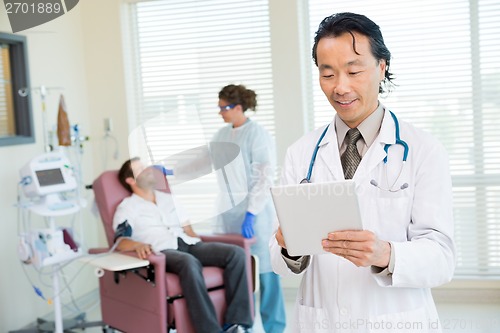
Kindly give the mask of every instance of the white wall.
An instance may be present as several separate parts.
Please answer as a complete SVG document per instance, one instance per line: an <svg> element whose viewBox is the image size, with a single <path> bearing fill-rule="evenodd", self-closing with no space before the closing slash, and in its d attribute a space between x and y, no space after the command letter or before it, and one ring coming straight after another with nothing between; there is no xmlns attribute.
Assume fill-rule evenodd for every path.
<svg viewBox="0 0 500 333"><path fill-rule="evenodd" d="M282 164L287 147L306 132L307 126L304 110L309 104L303 95L303 85L308 79L302 69L302 62L304 57L309 57L310 51L308 47L304 47L301 42L304 31L299 22L300 13L297 1L277 0L270 2L271 40L273 74L276 136L278 159L279 164ZM297 0L300 4L304 1Z"/></svg>
<svg viewBox="0 0 500 333"><path fill-rule="evenodd" d="M46 103L47 122L50 128L56 124L59 96L62 92L65 98L70 122L79 124L84 135L91 134L91 122L86 81L86 71L82 24L82 10L78 6L67 14L49 23L18 33L27 36L31 86L61 87L60 91L50 91ZM18 233L17 212L15 206L19 169L31 158L43 152L41 97L36 91L30 95L33 107L33 118L36 137L36 143L30 144L0 147L0 224L2 228L0 235L0 261L2 265L2 273L0 277L0 332L18 329L53 310L53 306L46 303L34 293L24 273L17 255ZM71 285L75 298L97 287L97 280L90 269L82 269ZM97 246L98 235L101 231L100 225L87 209L82 214L87 246ZM82 165L84 182L89 183L93 178L93 146L85 142ZM26 267L35 285L42 288L46 296L51 296L51 289L43 286L43 282L51 285L50 277L44 277L41 283L30 265ZM0 9L0 30L6 32L11 30L5 10ZM75 264L67 270L69 280L73 277L79 266ZM87 193L90 201L93 197Z"/></svg>
<svg viewBox="0 0 500 333"><path fill-rule="evenodd" d="M79 4L83 17L83 38L85 45L85 58L84 63L87 79L88 101L90 118L93 123L92 134L95 139L91 141L95 151L93 162L97 174L106 169L117 168L129 157L127 144L128 134L128 122L126 100L121 23L121 0L87 0ZM118 139L119 145L118 151L120 155L117 159L113 159L114 146L111 141L103 141L104 131L104 122L105 118L110 118L113 125L113 135ZM105 144L108 149L107 156L104 148Z"/></svg>

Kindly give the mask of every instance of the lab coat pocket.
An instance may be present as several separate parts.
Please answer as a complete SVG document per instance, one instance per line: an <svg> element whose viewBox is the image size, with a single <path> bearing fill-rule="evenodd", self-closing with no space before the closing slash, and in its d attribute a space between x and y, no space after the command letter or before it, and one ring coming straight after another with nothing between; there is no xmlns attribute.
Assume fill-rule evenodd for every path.
<svg viewBox="0 0 500 333"><path fill-rule="evenodd" d="M306 333L327 333L332 331L330 328L330 323L328 319L328 315L325 309L321 308L316 308L298 304L297 309L298 314L296 317L296 327L298 328L297 332Z"/></svg>
<svg viewBox="0 0 500 333"><path fill-rule="evenodd" d="M440 326L437 318L433 320L429 318L428 311L423 307L414 310L394 313L389 313L377 316L370 317L370 319L366 324L367 332L374 333L390 332L407 333L436 333L441 332Z"/></svg>
<svg viewBox="0 0 500 333"><path fill-rule="evenodd" d="M410 213L411 211L410 206L410 198L405 196L400 196L392 198L384 197L379 197L374 199L374 203L372 206L372 215L370 216L376 217L377 221L372 221L372 230L376 232L379 237L385 239L389 239L395 241L405 241L407 237L406 232L411 219Z"/></svg>

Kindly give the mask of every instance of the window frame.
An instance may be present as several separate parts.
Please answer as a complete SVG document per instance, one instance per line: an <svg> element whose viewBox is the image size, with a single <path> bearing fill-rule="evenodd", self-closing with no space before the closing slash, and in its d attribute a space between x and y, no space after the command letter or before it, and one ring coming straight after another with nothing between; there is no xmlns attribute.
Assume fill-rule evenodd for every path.
<svg viewBox="0 0 500 333"><path fill-rule="evenodd" d="M27 45L27 40L25 36L14 34L0 32L0 44L9 44L10 67L12 76L12 88L14 111L15 135L0 137L0 146L4 146L35 143L34 129L31 102L28 95L21 95L20 91L25 90L30 86Z"/></svg>

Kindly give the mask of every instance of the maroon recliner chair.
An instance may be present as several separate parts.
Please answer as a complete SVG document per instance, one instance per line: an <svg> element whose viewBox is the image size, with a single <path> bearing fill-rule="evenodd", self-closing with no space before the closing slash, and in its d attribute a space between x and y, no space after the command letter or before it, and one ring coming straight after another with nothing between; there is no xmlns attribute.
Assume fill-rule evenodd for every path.
<svg viewBox="0 0 500 333"><path fill-rule="evenodd" d="M148 257L150 265L142 268L120 272L105 271L104 275L99 279L102 317L102 321L111 328L130 333L167 333L171 328L175 328L178 333L190 333L195 331L191 324L181 286L177 275L165 272L165 256L153 254ZM95 195L95 199L103 224L109 248L91 249L89 253L100 253L108 251L113 246L114 231L112 226L114 213L119 203L130 194L119 182L117 170L103 172L94 182L92 186ZM223 270L216 267L204 267L203 273L210 298L214 304L219 322L222 323L226 305L223 278ZM214 241L234 244L243 247L247 254L247 274L250 298L253 308L253 293L254 285L250 247L256 240L248 239L236 235L211 235L201 236L202 240L206 242ZM169 192L168 184L165 178L161 175L162 181L159 189ZM135 252L128 252L130 256L135 256Z"/></svg>

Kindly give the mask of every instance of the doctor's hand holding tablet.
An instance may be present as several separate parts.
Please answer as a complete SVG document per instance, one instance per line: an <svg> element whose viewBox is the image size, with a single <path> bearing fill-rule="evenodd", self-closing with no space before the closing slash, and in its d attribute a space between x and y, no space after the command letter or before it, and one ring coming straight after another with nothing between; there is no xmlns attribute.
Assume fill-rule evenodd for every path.
<svg viewBox="0 0 500 333"><path fill-rule="evenodd" d="M366 230L361 231L353 230L347 231L340 231L329 233L327 239L322 241L323 248L328 252L341 256L355 264L357 266L364 266L362 267L373 266L384 268L388 266L390 257L390 243L379 239L377 237L373 232Z"/></svg>
<svg viewBox="0 0 500 333"><path fill-rule="evenodd" d="M332 232L328 234L328 238L323 240L321 244L326 252L330 252L349 260L357 266L368 266L387 267L389 263L390 253L390 243L378 239L374 233L370 231L347 230L343 231ZM287 248L281 229L282 228L278 228L276 235L277 242L283 249Z"/></svg>
<svg viewBox="0 0 500 333"><path fill-rule="evenodd" d="M287 254L294 256L331 253L343 257L358 266L375 266L384 268L388 266L390 257L390 243L379 239L374 233L368 230L363 230L357 195L354 181L349 180L324 183L305 183L294 185L275 186L271 188L271 192L280 224L276 234L276 238L280 246L287 250Z"/></svg>

